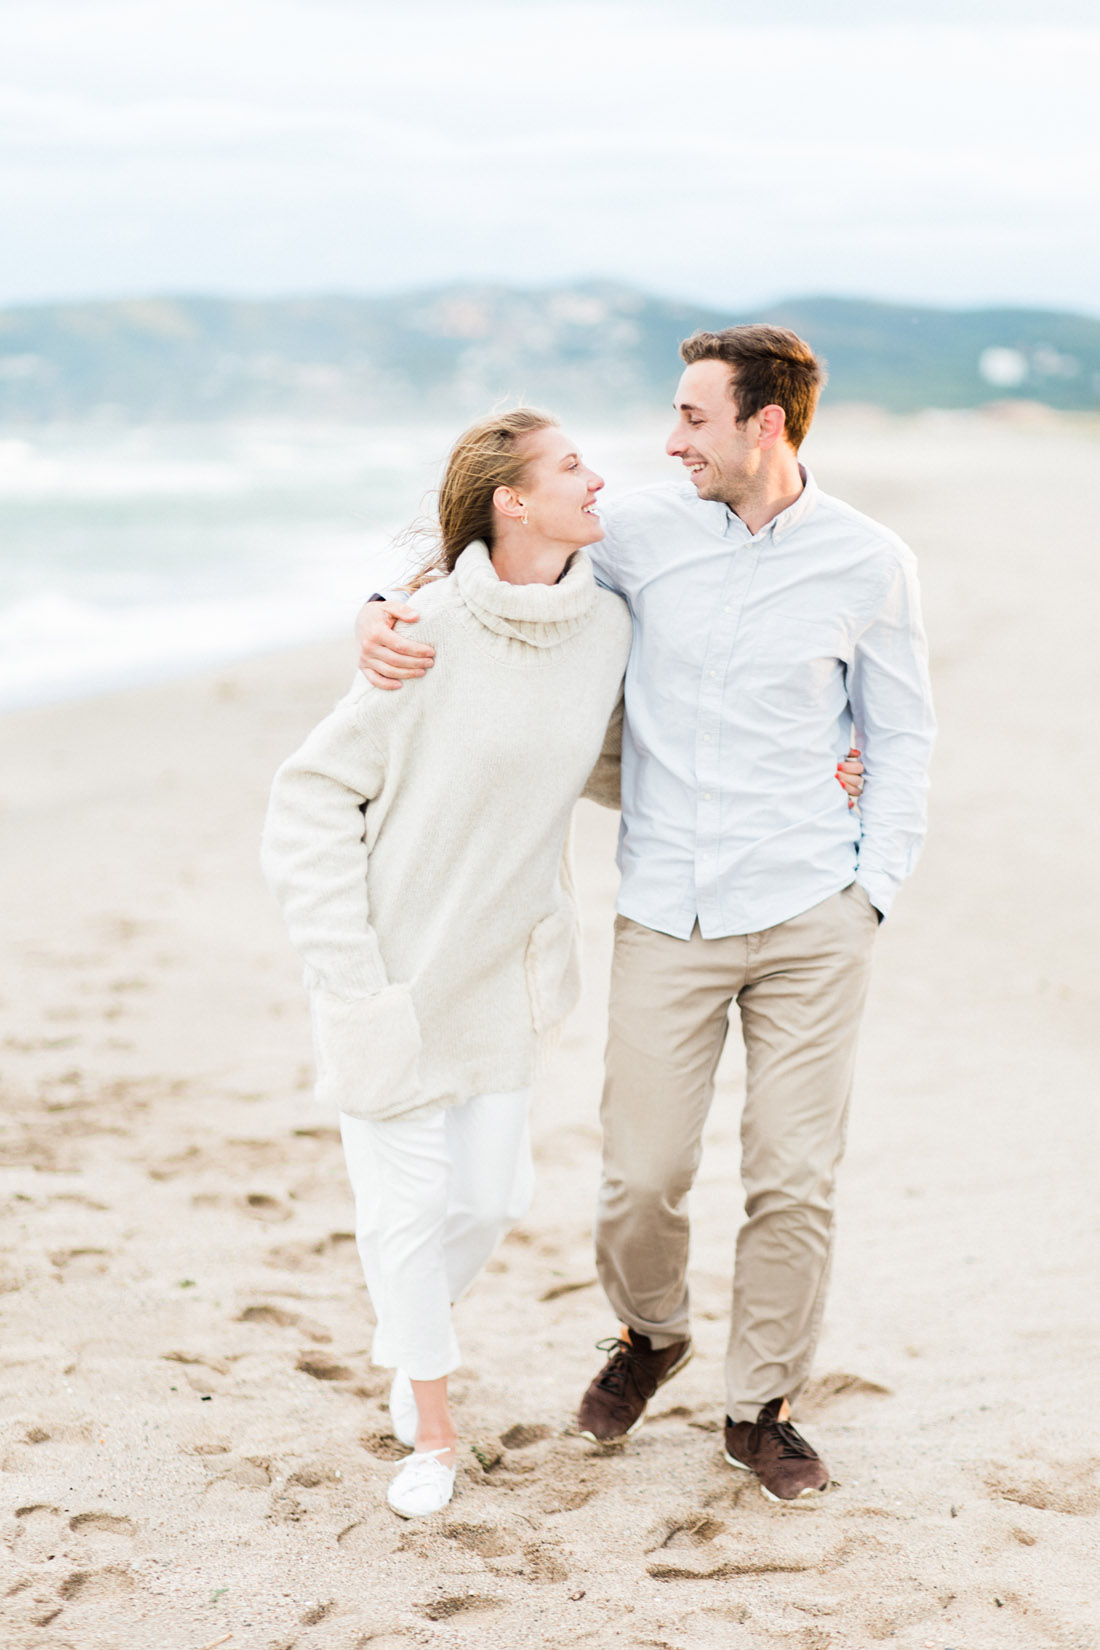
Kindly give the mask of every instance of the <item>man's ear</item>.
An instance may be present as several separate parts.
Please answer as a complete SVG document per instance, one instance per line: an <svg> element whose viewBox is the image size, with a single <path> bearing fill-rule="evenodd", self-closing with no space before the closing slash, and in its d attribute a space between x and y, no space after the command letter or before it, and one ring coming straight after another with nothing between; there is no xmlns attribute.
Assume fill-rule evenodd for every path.
<svg viewBox="0 0 1100 1650"><path fill-rule="evenodd" d="M757 416L760 422L760 447L765 450L771 450L784 438L786 418L784 409L776 404L769 404L760 410Z"/></svg>
<svg viewBox="0 0 1100 1650"><path fill-rule="evenodd" d="M518 519L522 517L526 509L513 488L506 486L499 486L495 489L492 499L493 506L502 514L513 519Z"/></svg>

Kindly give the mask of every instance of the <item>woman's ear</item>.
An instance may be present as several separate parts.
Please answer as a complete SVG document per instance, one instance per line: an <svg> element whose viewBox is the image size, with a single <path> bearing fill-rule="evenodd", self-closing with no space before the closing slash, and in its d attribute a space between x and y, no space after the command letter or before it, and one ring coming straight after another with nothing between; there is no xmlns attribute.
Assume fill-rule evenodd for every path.
<svg viewBox="0 0 1100 1650"><path fill-rule="evenodd" d="M521 501L513 488L506 486L498 486L491 497L494 508L504 515L512 519L521 519L525 513L526 507Z"/></svg>

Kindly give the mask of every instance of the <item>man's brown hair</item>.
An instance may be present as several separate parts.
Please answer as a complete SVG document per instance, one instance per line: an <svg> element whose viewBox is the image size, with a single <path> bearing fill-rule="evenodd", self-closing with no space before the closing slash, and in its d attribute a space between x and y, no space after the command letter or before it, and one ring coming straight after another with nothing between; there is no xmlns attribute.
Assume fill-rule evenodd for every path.
<svg viewBox="0 0 1100 1650"><path fill-rule="evenodd" d="M737 402L738 420L741 424L772 403L784 408L786 437L796 453L807 435L827 375L823 363L816 358L810 346L792 330L766 324L747 324L726 328L719 332L698 331L680 345L680 355L687 365L703 360L720 360L731 366L730 395Z"/></svg>

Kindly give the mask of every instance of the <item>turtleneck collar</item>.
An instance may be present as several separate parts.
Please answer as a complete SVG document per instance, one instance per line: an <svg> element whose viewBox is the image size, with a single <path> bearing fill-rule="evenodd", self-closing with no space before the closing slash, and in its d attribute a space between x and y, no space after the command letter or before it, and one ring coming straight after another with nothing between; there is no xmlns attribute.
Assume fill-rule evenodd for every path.
<svg viewBox="0 0 1100 1650"><path fill-rule="evenodd" d="M562 578L552 586L539 583L519 585L501 581L494 568L486 544L476 540L459 556L454 569L458 589L466 608L487 630L508 641L542 649L554 647L579 631L587 622L596 604L596 586L591 563L585 551L577 551Z"/></svg>

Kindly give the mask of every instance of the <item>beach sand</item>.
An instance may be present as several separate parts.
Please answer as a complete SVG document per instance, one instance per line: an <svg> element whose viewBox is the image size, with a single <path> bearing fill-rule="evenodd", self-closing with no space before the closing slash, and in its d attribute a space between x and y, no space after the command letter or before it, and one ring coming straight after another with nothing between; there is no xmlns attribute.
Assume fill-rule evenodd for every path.
<svg viewBox="0 0 1100 1650"><path fill-rule="evenodd" d="M814 442L821 484L894 525L920 553L942 726L929 848L881 935L859 1066L827 1327L799 1420L830 1462L836 1488L810 1509L778 1509L721 1459L721 1370L736 1219L740 1045L730 1037L693 1204L697 1358L658 1398L630 1447L602 1454L566 1431L614 1324L595 1282L590 1235L600 1152L597 1113L613 897L615 817L583 804L576 823L587 945L587 993L537 1096L535 1206L456 1314L467 1363L452 1383L464 1442L454 1504L436 1519L402 1524L382 1501L399 1449L387 1430L387 1375L369 1364L371 1317L351 1236L353 1217L334 1120L315 1108L300 970L257 871L257 838L271 772L351 679L348 641L251 661L202 678L0 719L2 1202L0 1508L3 1650L410 1650L417 1645L843 1649L889 1642L918 1650L1031 1650L1100 1644L1100 1433L1097 1406L1100 776L1095 739L1100 627L1100 438L1037 414L1028 418L834 416Z"/></svg>

